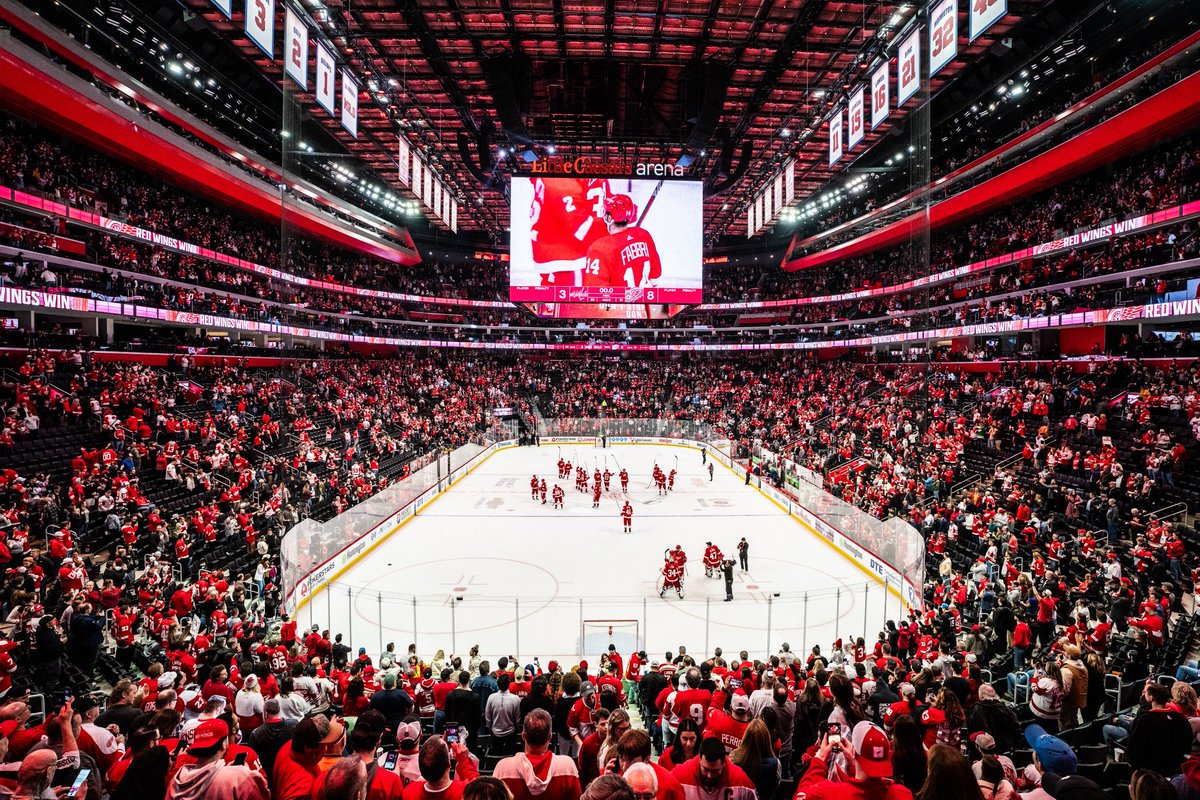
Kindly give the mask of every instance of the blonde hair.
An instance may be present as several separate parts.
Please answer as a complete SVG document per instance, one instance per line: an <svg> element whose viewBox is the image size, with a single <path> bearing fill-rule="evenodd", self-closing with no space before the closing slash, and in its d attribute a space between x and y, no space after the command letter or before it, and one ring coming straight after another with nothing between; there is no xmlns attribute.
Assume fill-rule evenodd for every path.
<svg viewBox="0 0 1200 800"><path fill-rule="evenodd" d="M1190 716L1196 713L1198 702L1198 696L1196 690L1188 683L1184 681L1175 681L1171 687L1171 700L1186 714Z"/></svg>

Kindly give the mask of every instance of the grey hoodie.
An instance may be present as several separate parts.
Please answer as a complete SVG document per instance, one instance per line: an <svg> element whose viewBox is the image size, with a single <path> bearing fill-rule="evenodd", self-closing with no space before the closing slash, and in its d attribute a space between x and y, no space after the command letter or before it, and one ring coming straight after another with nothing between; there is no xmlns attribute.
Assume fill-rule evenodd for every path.
<svg viewBox="0 0 1200 800"><path fill-rule="evenodd" d="M166 800L270 800L265 777L243 765L232 765L217 761L202 767L187 765L181 767L168 787Z"/></svg>

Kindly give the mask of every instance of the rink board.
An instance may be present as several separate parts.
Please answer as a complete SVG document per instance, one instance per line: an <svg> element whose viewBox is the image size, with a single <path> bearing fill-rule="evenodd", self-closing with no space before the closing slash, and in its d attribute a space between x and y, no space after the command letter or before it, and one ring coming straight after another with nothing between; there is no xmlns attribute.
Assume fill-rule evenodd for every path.
<svg viewBox="0 0 1200 800"><path fill-rule="evenodd" d="M582 653L587 620L591 645L595 620L639 619L639 645L653 652L679 646L774 652L781 642L829 645L835 638L874 634L885 619L901 612L895 582L885 590L880 575L838 548L837 541L805 520L789 498L768 487L747 486L723 453L706 450L717 463L711 482L695 443L610 437L608 449L597 448L589 438L543 438L540 448L501 442L455 470L443 491L419 503L321 567L321 577L306 588L298 613L300 621L345 633L355 648L416 641L422 653L462 651L477 643L485 654L595 659L599 653ZM592 493L576 493L573 476L560 482L566 494L566 508L557 512L530 499L529 480L534 472L554 486L558 453L566 458L613 471L613 490L603 496L600 509L592 509ZM750 571L735 571L734 601L726 604L723 580L704 578L700 563L706 540L716 542L729 557L736 558L736 543L743 534L750 543ZM678 543L690 554L684 599L658 597L656 582L664 551ZM629 499L634 508L634 533L621 533L618 471L623 464L631 472ZM659 498L648 482L655 461L666 471L678 466L676 491Z"/></svg>

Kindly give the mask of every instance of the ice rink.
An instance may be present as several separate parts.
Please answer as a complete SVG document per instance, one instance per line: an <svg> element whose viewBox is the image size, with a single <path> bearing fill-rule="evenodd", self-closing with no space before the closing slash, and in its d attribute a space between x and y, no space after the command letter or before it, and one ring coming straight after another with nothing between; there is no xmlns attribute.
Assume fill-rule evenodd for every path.
<svg viewBox="0 0 1200 800"><path fill-rule="evenodd" d="M395 642L400 653L413 641L425 657L438 649L461 654L477 643L485 657L516 655L524 664L533 657L595 660L611 639L625 655L640 646L656 657L683 644L692 652L777 652L783 641L803 652L816 643L827 649L836 638L866 635L869 646L885 619L901 611L898 598L730 469L717 463L711 480L698 450L681 445L615 445L606 449L565 445L497 450L300 609L299 621L346 634L347 643L376 653L385 642ZM749 541L749 571L735 569L734 600L726 603L723 579L705 577L701 561L708 540L733 559L741 536ZM612 469L612 489L594 510L591 493L576 492L573 478L556 481L559 454L576 464ZM681 544L689 557L684 598L659 597L656 584L666 550ZM565 509L530 499L530 478L535 474L564 487ZM633 533L623 533L619 511L623 498L617 476L622 466L630 472L629 497L634 508ZM678 471L673 492L661 497L650 483L653 464Z"/></svg>

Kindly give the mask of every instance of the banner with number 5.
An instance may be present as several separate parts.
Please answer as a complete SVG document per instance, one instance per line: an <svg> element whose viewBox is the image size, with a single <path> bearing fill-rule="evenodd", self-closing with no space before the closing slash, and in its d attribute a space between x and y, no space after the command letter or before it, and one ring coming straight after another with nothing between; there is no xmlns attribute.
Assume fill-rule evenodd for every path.
<svg viewBox="0 0 1200 800"><path fill-rule="evenodd" d="M933 77L957 55L957 0L943 0L932 7L929 19L930 45L929 50L930 56L929 77Z"/></svg>
<svg viewBox="0 0 1200 800"><path fill-rule="evenodd" d="M269 59L274 60L273 46L274 38L275 0L247 0L245 16L245 30L248 37L265 52Z"/></svg>
<svg viewBox="0 0 1200 800"><path fill-rule="evenodd" d="M916 28L910 36L901 43L898 53L898 68L897 106L902 106L919 88L920 76L920 28Z"/></svg>
<svg viewBox="0 0 1200 800"><path fill-rule="evenodd" d="M1007 5L1006 0L970 0L969 29L969 42L973 41L1007 13Z"/></svg>

